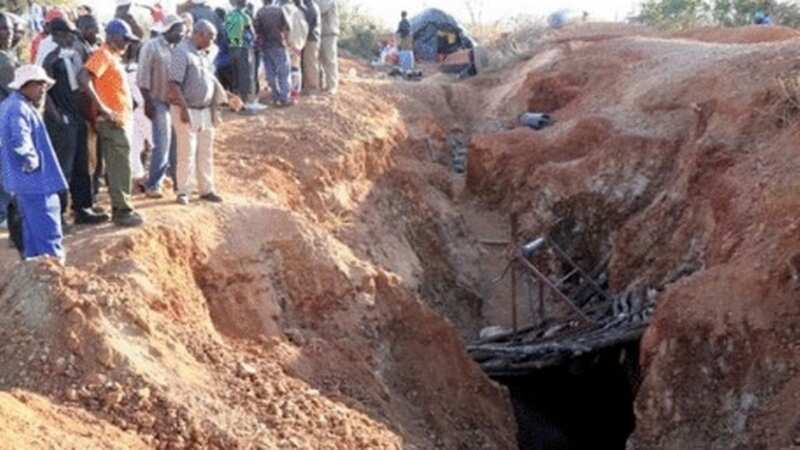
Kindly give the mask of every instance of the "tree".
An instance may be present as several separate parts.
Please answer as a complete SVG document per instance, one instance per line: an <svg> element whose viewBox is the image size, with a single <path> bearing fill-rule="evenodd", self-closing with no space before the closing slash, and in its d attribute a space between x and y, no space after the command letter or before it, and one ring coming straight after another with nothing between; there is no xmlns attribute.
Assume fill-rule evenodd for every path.
<svg viewBox="0 0 800 450"><path fill-rule="evenodd" d="M667 28L683 28L700 25L731 26L740 26L752 23L755 13L759 11L768 12L778 24L789 26L800 26L800 7L793 1L745 0L646 0L641 5L641 11L636 20L646 24Z"/></svg>

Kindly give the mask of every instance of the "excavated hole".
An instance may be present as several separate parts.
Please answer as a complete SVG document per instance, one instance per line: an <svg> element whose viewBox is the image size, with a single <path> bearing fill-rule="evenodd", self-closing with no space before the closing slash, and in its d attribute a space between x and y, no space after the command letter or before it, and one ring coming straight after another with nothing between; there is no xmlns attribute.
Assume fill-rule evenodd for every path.
<svg viewBox="0 0 800 450"><path fill-rule="evenodd" d="M635 427L633 404L639 379L638 358L638 341L587 356L564 365L531 373L527 376L495 378L509 389L518 426L518 440L520 450L598 449L623 450Z"/></svg>

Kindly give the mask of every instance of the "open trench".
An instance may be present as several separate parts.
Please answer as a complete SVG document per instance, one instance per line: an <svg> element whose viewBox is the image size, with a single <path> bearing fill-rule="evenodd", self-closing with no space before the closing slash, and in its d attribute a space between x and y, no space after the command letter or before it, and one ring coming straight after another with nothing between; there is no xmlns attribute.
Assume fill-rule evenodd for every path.
<svg viewBox="0 0 800 450"><path fill-rule="evenodd" d="M560 322L575 320L574 314L562 301L549 293L541 300L535 278L518 272L514 278L508 275L509 256L533 237L512 230L514 220L502 205L510 202L488 202L466 191L465 174L468 170L470 130L486 127L468 119L444 138L438 156L430 159L448 169L451 192L450 206L462 233L436 233L422 241L411 239L412 248L428 262L433 254L446 255L436 263L425 263L422 277L424 289L420 292L424 300L455 325L468 345L482 340L485 333L508 333L513 329L542 329L545 335L558 328ZM510 374L487 373L494 381L508 389L517 426L516 439L521 450L558 449L626 449L636 426L634 403L641 379L639 347L642 332L632 338L567 358L557 364ZM556 225L547 232L586 272L605 261L599 282L604 290L608 290L611 237L625 213L616 211L603 200L588 196L567 199L554 207ZM613 308L607 314L628 314L619 308L644 310L648 293L631 294L629 288L616 293L606 291L613 300ZM477 258L465 259L444 249L471 244L476 250ZM545 271L554 283L573 269L550 265ZM428 222L424 227L442 230L447 226ZM448 98L452 98L451 88L445 87Z"/></svg>

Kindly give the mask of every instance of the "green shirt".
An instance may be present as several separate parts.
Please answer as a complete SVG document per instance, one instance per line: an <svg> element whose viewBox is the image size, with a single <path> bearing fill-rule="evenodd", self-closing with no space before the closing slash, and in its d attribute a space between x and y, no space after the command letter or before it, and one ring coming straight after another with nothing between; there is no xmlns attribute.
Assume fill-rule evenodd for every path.
<svg viewBox="0 0 800 450"><path fill-rule="evenodd" d="M225 23L225 29L231 47L250 47L252 43L247 40L245 35L252 26L252 20L243 9L235 9L226 16Z"/></svg>

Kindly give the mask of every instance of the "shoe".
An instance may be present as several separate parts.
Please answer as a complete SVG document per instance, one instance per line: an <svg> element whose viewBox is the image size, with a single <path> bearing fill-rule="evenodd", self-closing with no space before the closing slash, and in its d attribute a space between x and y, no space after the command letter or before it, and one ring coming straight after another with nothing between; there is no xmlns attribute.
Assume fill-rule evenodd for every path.
<svg viewBox="0 0 800 450"><path fill-rule="evenodd" d="M184 205L188 205L190 202L189 196L186 194L179 194L176 200L178 204Z"/></svg>
<svg viewBox="0 0 800 450"><path fill-rule="evenodd" d="M105 213L99 213L89 208L86 208L75 211L74 216L74 220L75 224L86 225L95 225L99 224L104 223L110 220L110 216Z"/></svg>
<svg viewBox="0 0 800 450"><path fill-rule="evenodd" d="M121 227L136 227L141 226L144 222L143 218L137 213L133 211L126 212L122 212L114 214L113 221L116 226Z"/></svg>
<svg viewBox="0 0 800 450"><path fill-rule="evenodd" d="M224 199L217 194L213 192L210 192L210 193L199 196L202 200L214 203L222 203Z"/></svg>
<svg viewBox="0 0 800 450"><path fill-rule="evenodd" d="M164 195L160 188L148 188L145 193L146 197L152 199L160 199L164 197Z"/></svg>

